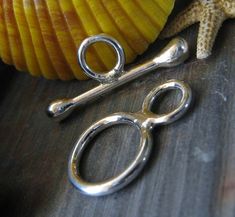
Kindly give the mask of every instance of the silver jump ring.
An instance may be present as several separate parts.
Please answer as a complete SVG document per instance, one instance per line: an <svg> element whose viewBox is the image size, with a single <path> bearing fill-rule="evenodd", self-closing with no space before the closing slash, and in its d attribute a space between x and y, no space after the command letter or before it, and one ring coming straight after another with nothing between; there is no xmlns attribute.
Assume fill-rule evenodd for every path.
<svg viewBox="0 0 235 217"><path fill-rule="evenodd" d="M122 47L117 40L114 39L114 38L104 34L100 34L100 35L91 36L91 37L85 39L81 44L78 50L78 61L85 74L90 77L102 83L109 83L115 80L122 74L125 63L125 56L124 51ZM112 70L107 73L103 73L101 74L94 71L89 67L86 61L86 57L85 54L87 50L88 47L97 42L104 42L108 44L113 47L117 57L117 61L116 64Z"/></svg>
<svg viewBox="0 0 235 217"><path fill-rule="evenodd" d="M192 93L191 89L187 84L182 81L172 79L165 83L153 89L146 97L143 103L142 108L142 112L150 117L152 122L155 124L168 124L173 122L178 119L188 110L190 103L192 99ZM174 109L174 110L167 114L156 114L152 112L151 113L151 108L156 98L162 93L173 89L177 89L181 91L182 95L181 99L177 108Z"/></svg>
<svg viewBox="0 0 235 217"><path fill-rule="evenodd" d="M116 113L101 120L97 122L85 131L75 145L70 157L69 162L69 169L68 167L69 178L72 183L81 193L92 196L100 196L109 194L114 192L120 189L125 186L129 183L137 176L144 166L150 154L152 146L152 140L149 131L142 127L141 128L141 124L135 116L131 114L123 113ZM140 134L140 143L138 149L137 154L135 158L125 170L118 175L104 182L95 183L91 183L84 180L80 175L79 168L80 170L80 161L82 157L83 152L90 141L99 133L105 129L111 126L118 124L129 124L135 127L139 130Z"/></svg>

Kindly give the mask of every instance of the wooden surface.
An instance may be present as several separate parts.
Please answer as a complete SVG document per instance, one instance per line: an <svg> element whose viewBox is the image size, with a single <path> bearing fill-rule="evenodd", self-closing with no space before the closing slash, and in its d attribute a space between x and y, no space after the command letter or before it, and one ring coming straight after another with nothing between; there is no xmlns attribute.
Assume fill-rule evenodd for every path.
<svg viewBox="0 0 235 217"><path fill-rule="evenodd" d="M17 72L12 68L1 63L0 72L0 202L1 213L6 217L17 216L23 217L32 216L49 217L53 216L112 217L170 217L235 217L235 211L235 36L235 23L233 19L225 22L219 33L212 55L208 60L200 61L195 59L195 44L197 32L197 26L192 27L181 34L189 41L192 55L186 63L176 68L159 70L141 78L121 88L76 112L67 120L59 124L46 117L44 110L50 101L58 98L75 96L97 85L95 81L80 82L76 81L67 82L51 81L31 77L27 74ZM112 195L98 198L93 198L82 195L69 183L67 175L67 160L74 143L81 133L95 121L109 114L119 111L138 111L146 94L156 85L173 78L182 79L192 87L195 100L189 112L180 120L167 126L155 129L153 133L154 147L149 161L143 173L133 182L124 189ZM138 134L135 130L126 126L119 126L103 132L83 160L83 173L87 180L99 181L117 174L133 159L139 139ZM177 94L163 99L164 106L158 106L158 110L163 111L174 105L177 101ZM147 58L164 44L156 42L143 58ZM181 9L183 5L178 3L177 10Z"/></svg>

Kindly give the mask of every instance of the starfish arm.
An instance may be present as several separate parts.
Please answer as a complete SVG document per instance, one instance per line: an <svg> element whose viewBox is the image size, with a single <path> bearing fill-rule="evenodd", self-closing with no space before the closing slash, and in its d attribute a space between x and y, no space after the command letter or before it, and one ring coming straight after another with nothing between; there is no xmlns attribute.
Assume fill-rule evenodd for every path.
<svg viewBox="0 0 235 217"><path fill-rule="evenodd" d="M161 38L167 38L172 36L178 33L189 26L199 21L201 10L201 4L198 0L194 0L193 2L180 13L177 15L171 23L167 25L161 34Z"/></svg>
<svg viewBox="0 0 235 217"><path fill-rule="evenodd" d="M228 18L235 18L235 1L233 0L223 0L219 1L220 8L221 7L224 11L225 13Z"/></svg>
<svg viewBox="0 0 235 217"><path fill-rule="evenodd" d="M215 12L211 13L210 9L208 7L208 11L206 8L201 19L200 24L198 37L197 42L197 58L199 59L203 59L208 57L211 53L212 48L219 29L225 19L225 16L223 12L218 10Z"/></svg>

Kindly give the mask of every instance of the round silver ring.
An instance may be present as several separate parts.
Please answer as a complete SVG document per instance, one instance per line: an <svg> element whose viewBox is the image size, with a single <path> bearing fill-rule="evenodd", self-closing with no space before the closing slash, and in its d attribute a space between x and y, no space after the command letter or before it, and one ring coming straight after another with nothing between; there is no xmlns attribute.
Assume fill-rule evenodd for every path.
<svg viewBox="0 0 235 217"><path fill-rule="evenodd" d="M151 122L155 124L168 124L173 122L178 119L187 111L192 100L192 93L191 89L187 84L182 81L172 79L165 83L153 89L146 97L143 103L142 108L142 112L147 115L151 118ZM150 111L153 104L157 97L164 92L165 92L173 89L177 89L181 91L182 96L180 101L178 107L174 109L174 110L167 114L156 114Z"/></svg>
<svg viewBox="0 0 235 217"><path fill-rule="evenodd" d="M78 50L78 61L85 74L90 77L102 83L107 83L111 82L116 79L122 74L125 63L125 56L124 51L122 47L117 40L110 36L103 34L99 34L101 35L97 35L86 38L81 44ZM86 61L86 54L85 56L88 47L97 42L103 42L108 44L113 47L117 57L117 61L116 64L112 70L106 73L98 73L92 70L88 65Z"/></svg>
<svg viewBox="0 0 235 217"><path fill-rule="evenodd" d="M127 113L116 113L101 120L95 123L84 132L76 143L69 159L69 163L68 168L69 178L72 183L81 193L92 196L100 196L109 194L114 192L122 188L132 181L140 172L144 166L146 162L149 157L152 146L152 139L148 130L141 126L141 124L138 119L134 115ZM140 135L140 145L139 143L137 154L133 161L131 162L125 170L118 175L106 181L97 183L93 183L85 181L81 176L79 171L80 169L80 162L84 151L89 142L99 133L105 129L111 126L118 124L129 124L136 127L139 131Z"/></svg>

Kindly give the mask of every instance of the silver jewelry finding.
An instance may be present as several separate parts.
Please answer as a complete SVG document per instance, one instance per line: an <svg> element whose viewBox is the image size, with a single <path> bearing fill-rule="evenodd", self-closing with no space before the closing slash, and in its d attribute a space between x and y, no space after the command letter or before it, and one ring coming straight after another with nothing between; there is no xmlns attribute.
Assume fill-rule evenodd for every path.
<svg viewBox="0 0 235 217"><path fill-rule="evenodd" d="M152 139L151 130L157 125L165 125L177 120L188 110L192 97L191 89L188 85L181 81L175 80L171 80L153 89L146 97L143 103L141 111L136 113L115 113L98 121L89 127L81 136L76 143L69 158L68 170L69 178L72 183L81 193L92 196L100 196L109 194L117 191L125 186L133 180L140 172L142 170L148 159L152 148ZM97 183L90 183L83 179L80 174L80 165L82 156L89 142L98 134L109 127L118 124L127 124L137 128L140 134L140 143L138 147L137 155L127 168L120 174L106 181ZM151 108L154 102L158 98L160 94L171 89L177 89L181 91L181 99L177 108L166 114L156 114L151 111Z"/></svg>
<svg viewBox="0 0 235 217"><path fill-rule="evenodd" d="M88 38L83 41L78 51L78 61L81 67L88 76L100 82L101 84L95 88L88 91L79 96L70 99L68 98L56 100L54 101L48 106L47 111L48 116L56 119L61 120L67 117L76 107L81 106L92 100L96 99L98 96L103 95L108 92L138 77L156 69L159 67L171 67L176 66L180 64L186 60L188 56L188 46L186 41L182 38L176 38L171 41L158 55L146 62L131 69L127 71L124 71L125 59L124 51L119 43L113 38L106 35L103 34L94 36ZM102 42L107 43L113 47L115 52L117 56L117 62L114 68L108 73L102 74L95 72L87 65L85 55L87 48L92 44L98 42Z"/></svg>
<svg viewBox="0 0 235 217"><path fill-rule="evenodd" d="M78 50L78 60L81 67L86 75L100 82L101 83L109 83L113 82L117 79L116 78L120 77L123 72L123 70L125 62L125 56L123 48L121 46L117 40L108 36L104 34L100 34L86 39L82 42ZM97 42L103 42L108 44L113 47L115 52L117 56L117 60L116 64L112 70L107 73L103 73L101 74L93 71L88 65L86 61L86 56L85 58L86 51L88 47Z"/></svg>

